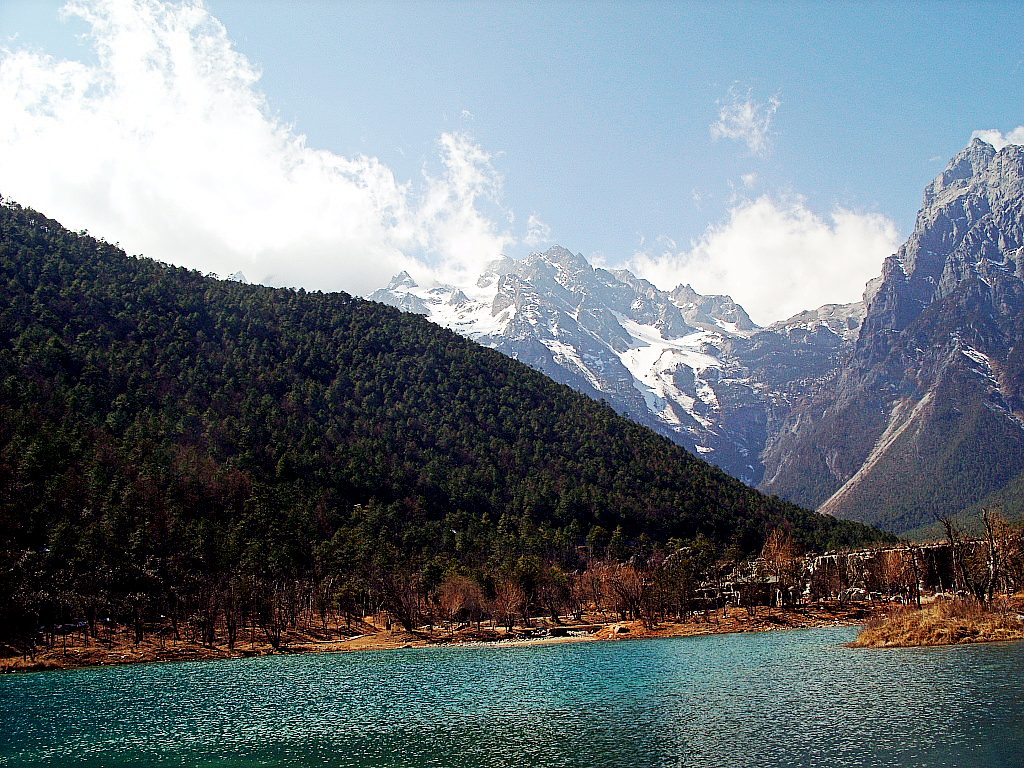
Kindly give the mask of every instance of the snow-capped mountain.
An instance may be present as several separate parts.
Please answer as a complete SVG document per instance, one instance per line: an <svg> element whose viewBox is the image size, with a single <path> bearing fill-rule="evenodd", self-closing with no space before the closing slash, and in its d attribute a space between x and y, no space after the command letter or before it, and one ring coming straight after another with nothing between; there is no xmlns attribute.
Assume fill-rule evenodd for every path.
<svg viewBox="0 0 1024 768"><path fill-rule="evenodd" d="M898 252L884 261L881 275L867 284L862 303L827 305L760 329L729 296L702 296L686 285L667 293L628 272L594 269L583 257L559 247L516 261L507 258L491 264L473 287L420 287L405 273L371 297L423 315L508 354L654 428L744 481L803 505L900 532L962 510L1024 478L1024 146L1009 145L1000 150L976 139L927 187L914 232Z"/></svg>
<svg viewBox="0 0 1024 768"><path fill-rule="evenodd" d="M400 274L370 298L413 312L511 356L592 397L607 400L615 409L667 436L748 483L758 484L764 471L760 456L772 426L779 422L799 393L793 390L793 381L809 382L832 372L842 351L853 343L863 310L860 305L824 307L762 329L729 296L702 296L686 285L666 292L624 270L594 268L580 255L558 246L519 261L507 258L491 263L472 286L420 285L407 273Z"/></svg>

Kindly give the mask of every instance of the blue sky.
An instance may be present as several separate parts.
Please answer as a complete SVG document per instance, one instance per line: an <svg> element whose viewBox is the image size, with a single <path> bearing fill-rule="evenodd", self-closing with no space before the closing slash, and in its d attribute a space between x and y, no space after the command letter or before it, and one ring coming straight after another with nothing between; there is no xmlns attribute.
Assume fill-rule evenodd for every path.
<svg viewBox="0 0 1024 768"><path fill-rule="evenodd" d="M463 278L501 251L517 256L555 241L608 266L628 266L663 286L690 281L699 292L731 292L762 323L829 301L851 301L912 226L923 187L976 130L995 129L1008 136L1024 122L1024 14L1012 3L839 4L238 2L217 0L186 10L150 0L92 4L60 21L58 2L7 0L0 10L0 35L7 50L0 62L0 94L21 127L0 134L0 193L157 258L227 273L234 265L254 280L367 293L400 266L439 279ZM289 184L277 228L269 228L274 179L284 172ZM129 79L153 69L153 50L176 50L179 57L158 78ZM61 83L58 107L25 83ZM235 74L203 79L206 59ZM72 152L94 154L96 163L68 164ZM86 71L67 73L62 61L78 61ZM188 89L207 93L206 100L182 97ZM237 207L217 208L225 198L239 198ZM265 157L248 164L243 149ZM145 104L135 115L126 99ZM73 130L85 120L85 139ZM180 122L172 136L159 131Z"/></svg>

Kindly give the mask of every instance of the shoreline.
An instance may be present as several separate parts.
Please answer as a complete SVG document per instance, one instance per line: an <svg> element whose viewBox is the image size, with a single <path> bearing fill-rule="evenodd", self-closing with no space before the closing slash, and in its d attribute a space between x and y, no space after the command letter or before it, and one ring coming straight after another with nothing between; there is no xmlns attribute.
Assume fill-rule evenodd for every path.
<svg viewBox="0 0 1024 768"><path fill-rule="evenodd" d="M760 606L753 616L742 608L730 608L724 617L721 609L680 622L665 621L652 628L638 620L622 621L602 617L582 624L553 624L539 619L532 628L519 628L512 633L485 628L464 627L454 632L438 629L413 633L402 630L383 630L366 624L368 632L343 639L294 634L276 650L267 643L255 639L238 642L232 651L224 645L207 646L189 641L159 644L150 637L139 644L119 638L109 646L106 640L94 640L87 646L79 644L40 650L33 659L0 647L0 673L8 673L79 669L100 666L236 659L275 655L370 652L412 648L452 647L457 648L515 648L578 643L778 631L793 629L861 625L875 611L872 607L859 604L823 604L769 609ZM525 632L552 631L560 634L535 637L524 637Z"/></svg>
<svg viewBox="0 0 1024 768"><path fill-rule="evenodd" d="M1024 641L1024 600L1019 595L1005 598L1000 605L983 604L970 600L952 600L932 601L919 609L897 608L878 613L869 620L857 638L850 643L850 647L876 649L895 648L937 647L998 642Z"/></svg>

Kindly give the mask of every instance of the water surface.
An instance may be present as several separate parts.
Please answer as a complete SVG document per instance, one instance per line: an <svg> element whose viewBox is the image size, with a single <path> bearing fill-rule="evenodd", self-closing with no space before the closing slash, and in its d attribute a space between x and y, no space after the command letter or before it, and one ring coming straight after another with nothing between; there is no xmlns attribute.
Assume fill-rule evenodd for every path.
<svg viewBox="0 0 1024 768"><path fill-rule="evenodd" d="M0 766L457 766L961 766L1024 765L1024 643L914 650L853 650L842 646L854 633L844 628L675 639L508 648L445 648L114 667L12 675L0 678Z"/></svg>

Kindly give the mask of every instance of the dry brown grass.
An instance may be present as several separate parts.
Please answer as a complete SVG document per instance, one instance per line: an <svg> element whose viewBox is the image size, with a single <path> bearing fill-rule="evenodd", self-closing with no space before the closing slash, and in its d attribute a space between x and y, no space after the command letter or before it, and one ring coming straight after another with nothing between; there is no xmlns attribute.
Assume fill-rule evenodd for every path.
<svg viewBox="0 0 1024 768"><path fill-rule="evenodd" d="M998 601L991 606L985 606L977 601L968 599L936 601L921 608L902 606L871 618L851 646L858 647L914 647L1015 640L1024 639L1024 622L1016 604L1006 600Z"/></svg>

